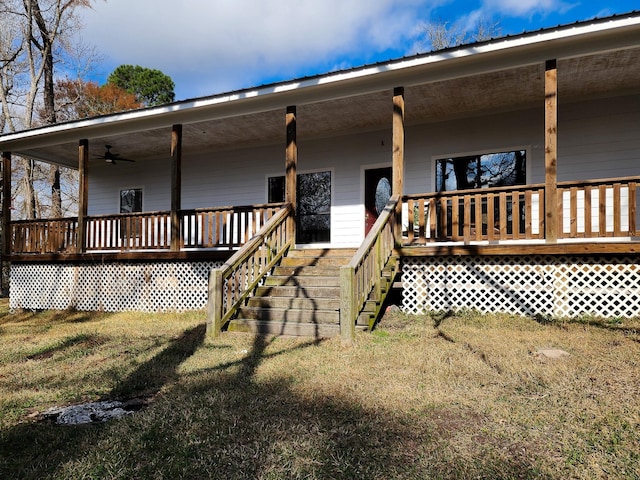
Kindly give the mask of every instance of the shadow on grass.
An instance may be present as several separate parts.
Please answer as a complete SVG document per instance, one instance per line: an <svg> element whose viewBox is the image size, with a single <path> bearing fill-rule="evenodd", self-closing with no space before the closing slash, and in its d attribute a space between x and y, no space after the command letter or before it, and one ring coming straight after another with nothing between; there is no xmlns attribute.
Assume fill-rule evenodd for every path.
<svg viewBox="0 0 640 480"><path fill-rule="evenodd" d="M129 396L164 391L149 408L127 419L100 425L61 427L43 423L25 423L0 432L0 478L222 478L226 479L263 478L545 478L523 459L506 456L492 459L483 452L475 457L448 447L447 436L437 432L426 411L408 415L369 406L337 394L329 395L313 390L300 390L291 374L284 372L274 380L260 381L255 373L264 360L319 344L314 341L266 354L274 338L257 335L251 350L238 360L180 378L179 366L204 343L204 327L200 326L186 331L155 357L141 366L112 391L113 396Z"/></svg>
<svg viewBox="0 0 640 480"><path fill-rule="evenodd" d="M100 321L114 314L105 312L83 311L68 310L50 311L22 309L16 311L12 311L7 308L0 309L0 325L11 323L25 323L34 321L39 325L46 325L51 326L57 324L66 324L64 323L75 324L84 323L92 321Z"/></svg>
<svg viewBox="0 0 640 480"><path fill-rule="evenodd" d="M619 318L589 317L567 318L558 318L547 315L536 315L532 318L538 323L547 326L555 326L561 328L566 325L583 325L622 334L631 340L640 343L640 323L637 318L624 320ZM634 326L630 327L626 326L630 321Z"/></svg>
<svg viewBox="0 0 640 480"><path fill-rule="evenodd" d="M51 345L39 348L26 356L27 359L32 360L40 360L52 357L56 353L74 349L81 349L88 350L106 343L110 340L104 336L93 334L78 334L66 338L63 340Z"/></svg>

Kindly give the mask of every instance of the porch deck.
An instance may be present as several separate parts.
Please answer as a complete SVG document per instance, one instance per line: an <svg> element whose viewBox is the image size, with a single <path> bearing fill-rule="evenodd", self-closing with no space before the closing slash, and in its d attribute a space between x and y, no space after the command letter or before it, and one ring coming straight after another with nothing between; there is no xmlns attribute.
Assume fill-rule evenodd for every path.
<svg viewBox="0 0 640 480"><path fill-rule="evenodd" d="M572 182L558 182L556 199L558 222L554 241L549 242L545 214L546 193L544 184L492 188L477 190L405 195L402 200L402 234L397 246L402 255L549 253L632 253L640 251L638 223L638 186L640 176ZM205 253L226 257L243 245L281 208L283 204L259 205L179 210L179 249L172 249L171 215L169 211L91 216L85 218L85 238L78 240L78 218L12 221L9 226L9 244L8 259L16 261L44 261L76 259L86 254L146 258L159 254L169 257L184 258Z"/></svg>

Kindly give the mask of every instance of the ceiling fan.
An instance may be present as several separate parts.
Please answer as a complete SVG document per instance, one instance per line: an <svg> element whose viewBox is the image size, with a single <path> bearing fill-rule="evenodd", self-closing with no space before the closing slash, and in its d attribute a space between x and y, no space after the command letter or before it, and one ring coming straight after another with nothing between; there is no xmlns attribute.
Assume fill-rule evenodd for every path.
<svg viewBox="0 0 640 480"><path fill-rule="evenodd" d="M97 155L96 158L104 159L107 163L114 164L116 163L116 160L119 161L135 162L135 160L120 157L120 154L116 153L111 152L112 145L105 145L105 152L103 156Z"/></svg>

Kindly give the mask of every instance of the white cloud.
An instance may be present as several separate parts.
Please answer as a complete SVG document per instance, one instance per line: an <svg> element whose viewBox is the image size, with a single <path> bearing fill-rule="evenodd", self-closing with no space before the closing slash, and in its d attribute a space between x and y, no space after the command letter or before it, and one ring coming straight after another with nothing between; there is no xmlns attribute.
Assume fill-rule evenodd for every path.
<svg viewBox="0 0 640 480"><path fill-rule="evenodd" d="M525 16L533 14L544 14L553 12L564 13L575 5L559 0L483 0L483 9L493 13L498 12L504 15L515 16Z"/></svg>
<svg viewBox="0 0 640 480"><path fill-rule="evenodd" d="M305 74L310 67L341 62L337 57L379 51L397 47L409 38L418 18L426 18L431 8L446 0L183 0L179 2L164 0L110 0L94 3L94 10L86 10L83 15L83 38L96 46L107 58L111 70L121 64L133 64L159 69L174 78L178 97L202 95L254 85L264 78L284 78Z"/></svg>
<svg viewBox="0 0 640 480"><path fill-rule="evenodd" d="M578 20L577 11L585 8L586 2L578 0L193 0L95 0L93 10L86 9L82 12L84 41L95 46L104 58L102 82L117 65L130 64L159 69L174 79L178 99L211 94L368 63L422 50L420 25L428 21L446 21L472 31L480 21L496 19L509 31L518 31L514 24L528 29L539 28L542 19L559 23L565 19L560 16L568 11L572 21Z"/></svg>

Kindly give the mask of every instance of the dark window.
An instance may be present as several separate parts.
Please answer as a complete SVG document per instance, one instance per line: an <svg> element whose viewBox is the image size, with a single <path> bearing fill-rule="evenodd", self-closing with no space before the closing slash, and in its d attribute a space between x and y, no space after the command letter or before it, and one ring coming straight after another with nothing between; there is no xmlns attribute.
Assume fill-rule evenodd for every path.
<svg viewBox="0 0 640 480"><path fill-rule="evenodd" d="M131 213L142 212L142 189L124 189L120 191L120 213L126 214L127 213Z"/></svg>
<svg viewBox="0 0 640 480"><path fill-rule="evenodd" d="M526 184L526 150L491 153L460 157L440 159L436 160L436 191L464 190L469 189L521 185Z"/></svg>
<svg viewBox="0 0 640 480"><path fill-rule="evenodd" d="M268 203L281 203L285 201L285 176L280 176L276 177L268 177Z"/></svg>
<svg viewBox="0 0 640 480"><path fill-rule="evenodd" d="M297 228L296 243L330 242L331 208L331 172L326 172L318 172L298 174L297 179ZM268 177L268 203L276 203L284 201L285 191L285 176Z"/></svg>

